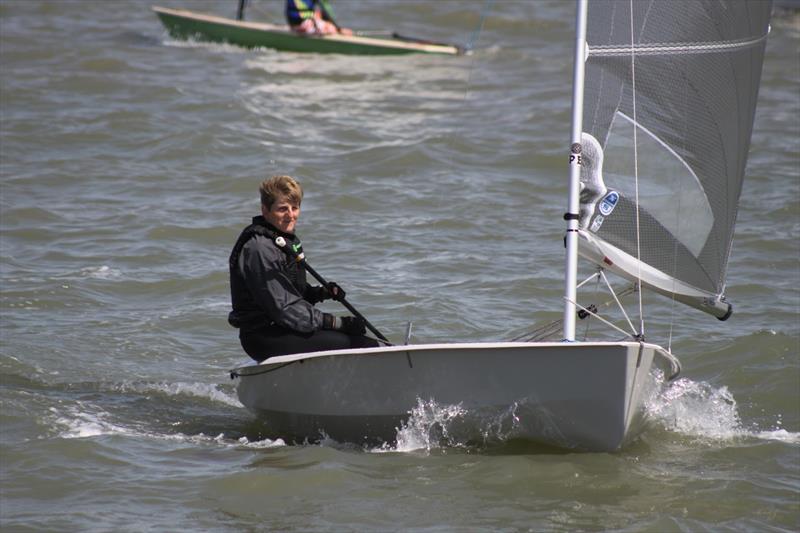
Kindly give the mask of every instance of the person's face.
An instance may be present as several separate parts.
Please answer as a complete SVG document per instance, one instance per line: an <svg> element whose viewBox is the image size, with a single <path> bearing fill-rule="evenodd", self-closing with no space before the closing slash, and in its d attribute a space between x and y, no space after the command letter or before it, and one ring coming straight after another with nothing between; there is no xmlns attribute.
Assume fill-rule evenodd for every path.
<svg viewBox="0 0 800 533"><path fill-rule="evenodd" d="M267 222L271 223L274 227L285 233L294 234L296 223L300 213L300 205L292 202L284 197L279 197L272 205L269 209L262 205L262 213Z"/></svg>

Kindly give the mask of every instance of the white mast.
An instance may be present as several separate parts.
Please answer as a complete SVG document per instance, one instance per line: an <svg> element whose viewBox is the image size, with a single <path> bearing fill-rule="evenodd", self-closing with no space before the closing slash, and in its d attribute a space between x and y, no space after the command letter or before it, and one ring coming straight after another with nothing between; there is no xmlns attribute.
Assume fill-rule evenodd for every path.
<svg viewBox="0 0 800 533"><path fill-rule="evenodd" d="M577 290L578 225L581 161L581 141L583 108L587 10L588 0L577 0L576 32L573 71L573 84L570 163L568 209L565 217L567 221L565 275L565 301L563 338L567 341L575 341L575 326Z"/></svg>

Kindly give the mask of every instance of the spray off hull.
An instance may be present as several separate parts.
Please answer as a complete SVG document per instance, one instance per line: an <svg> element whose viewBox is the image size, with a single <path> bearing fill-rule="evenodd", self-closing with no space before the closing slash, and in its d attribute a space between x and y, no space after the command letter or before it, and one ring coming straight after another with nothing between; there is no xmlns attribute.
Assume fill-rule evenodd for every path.
<svg viewBox="0 0 800 533"><path fill-rule="evenodd" d="M615 451L634 439L644 427L644 402L649 386L655 382L649 371L658 366L669 376L677 372L677 360L655 345L632 342L611 343L485 343L417 345L299 354L272 358L263 363L246 365L231 372L238 380L239 401L265 421L271 436L297 440L316 439L324 434L338 441L361 443L392 442L417 405L458 406L460 414L446 430L460 442L482 442L488 439L521 439L562 448L591 451Z"/></svg>

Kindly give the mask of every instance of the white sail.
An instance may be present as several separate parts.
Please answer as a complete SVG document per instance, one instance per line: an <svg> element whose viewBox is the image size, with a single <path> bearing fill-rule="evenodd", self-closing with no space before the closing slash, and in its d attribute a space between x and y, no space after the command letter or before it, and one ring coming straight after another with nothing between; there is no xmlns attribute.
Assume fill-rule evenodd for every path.
<svg viewBox="0 0 800 533"><path fill-rule="evenodd" d="M724 301L725 276L750 141L772 2L760 0L679 0L592 0L588 6L583 118L584 145L597 141L602 160L594 163L584 146L581 204L581 254L644 285L725 319L731 307Z"/></svg>

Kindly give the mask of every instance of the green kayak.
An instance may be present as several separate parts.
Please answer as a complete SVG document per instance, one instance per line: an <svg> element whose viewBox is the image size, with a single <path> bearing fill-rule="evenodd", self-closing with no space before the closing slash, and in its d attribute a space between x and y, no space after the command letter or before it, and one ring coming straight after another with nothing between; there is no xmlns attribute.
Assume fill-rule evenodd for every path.
<svg viewBox="0 0 800 533"><path fill-rule="evenodd" d="M321 36L308 36L296 34L288 26L242 21L185 10L153 7L153 9L172 37L183 39L190 38L205 41L228 43L249 48L265 47L283 51L367 55L392 55L418 53L431 54L456 55L464 53L463 49L453 45L430 42L418 39L406 38L396 35L388 38L338 34Z"/></svg>

